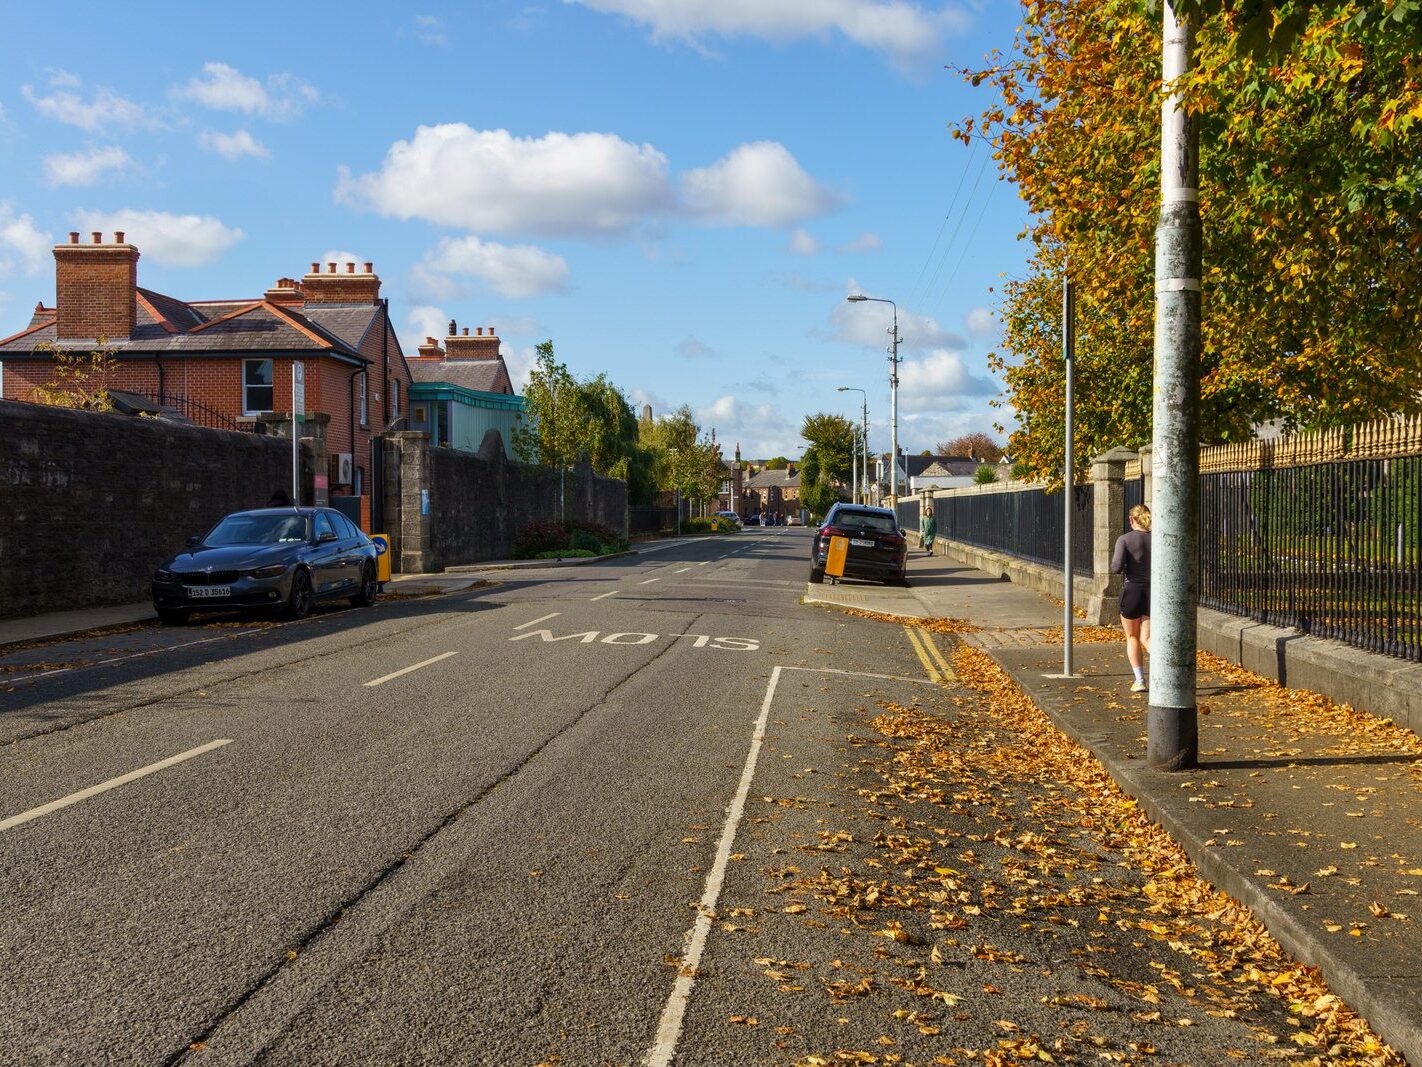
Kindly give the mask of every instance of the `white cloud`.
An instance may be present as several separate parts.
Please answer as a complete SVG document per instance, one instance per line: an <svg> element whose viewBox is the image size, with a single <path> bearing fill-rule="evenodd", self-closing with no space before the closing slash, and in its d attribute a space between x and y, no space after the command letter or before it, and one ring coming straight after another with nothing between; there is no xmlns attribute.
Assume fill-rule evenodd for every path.
<svg viewBox="0 0 1422 1067"><path fill-rule="evenodd" d="M523 315L494 314L487 317L501 337L528 337L535 336L544 337L548 334L540 320L534 316Z"/></svg>
<svg viewBox="0 0 1422 1067"><path fill-rule="evenodd" d="M336 263L338 272L345 272L347 263L355 263L359 270L365 261L357 254L351 251L327 249L319 259L323 271L326 271L328 264Z"/></svg>
<svg viewBox="0 0 1422 1067"><path fill-rule="evenodd" d="M57 72L51 79L51 95L41 96L28 84L22 86L22 95L42 116L95 133L107 133L120 129L159 128L162 124L150 109L105 87L98 88L92 98L86 102L77 90L81 84L77 78L64 72Z"/></svg>
<svg viewBox="0 0 1422 1067"><path fill-rule="evenodd" d="M486 283L501 295L512 298L530 297L565 290L569 268L562 257L531 245L507 245L481 240L473 235L460 238L443 237L418 266L423 279L438 291L441 287L441 276L463 276L476 278Z"/></svg>
<svg viewBox="0 0 1422 1067"><path fill-rule="evenodd" d="M621 15L648 26L655 39L681 39L696 45L700 35L753 36L777 42L837 34L857 45L882 53L901 65L916 64L940 56L943 35L966 27L968 21L963 12L949 5L932 6L900 0L564 0L604 13Z"/></svg>
<svg viewBox="0 0 1422 1067"><path fill-rule="evenodd" d="M671 203L666 157L649 145L635 145L609 133L549 133L539 138L516 138L505 130L476 130L463 123L419 127L411 140L392 144L379 171L353 176L343 167L335 193L337 201L403 219L415 218L473 230L551 234L608 234L628 231L649 213L667 209Z"/></svg>
<svg viewBox="0 0 1422 1067"><path fill-rule="evenodd" d="M880 349L886 348L891 342L890 333L893 322L893 310L889 304L874 301L854 302L843 301L834 306L829 316L831 329L828 335L833 340ZM962 337L946 330L934 319L900 307L897 315L901 350L961 349L967 344ZM851 279L847 293L862 293L862 288Z"/></svg>
<svg viewBox="0 0 1422 1067"><path fill-rule="evenodd" d="M704 342L693 336L688 336L675 346L675 351L685 359L708 359L716 356L715 350Z"/></svg>
<svg viewBox="0 0 1422 1067"><path fill-rule="evenodd" d="M799 436L799 421L785 414L784 406L772 404L748 404L728 393L705 405L693 407L697 422L708 435L714 426L725 456L732 457L737 441L741 446L743 458L767 458L777 455L799 457L806 444Z"/></svg>
<svg viewBox="0 0 1422 1067"><path fill-rule="evenodd" d="M16 214L10 202L0 201L0 275L20 272L31 274L39 273L47 265L53 244L52 235L37 228L29 214Z"/></svg>
<svg viewBox="0 0 1422 1067"><path fill-rule="evenodd" d="M71 154L56 154L45 157L43 161L46 179L51 186L86 186L94 184L107 172L123 170L133 165L133 161L126 151L117 146L109 146Z"/></svg>
<svg viewBox="0 0 1422 1067"><path fill-rule="evenodd" d="M866 232L853 240L837 247L837 251L843 253L858 253L877 252L881 250L883 246L882 240L876 233Z"/></svg>
<svg viewBox="0 0 1422 1067"><path fill-rule="evenodd" d="M991 310L984 306L976 306L968 311L964 317L964 325L971 336L981 337L993 334L997 329L997 319Z"/></svg>
<svg viewBox="0 0 1422 1067"><path fill-rule="evenodd" d="M790 252L797 255L813 256L819 252L819 243L817 239L802 228L797 228L791 234L788 247Z"/></svg>
<svg viewBox="0 0 1422 1067"><path fill-rule="evenodd" d="M427 15L416 15L414 19L414 34L417 40L424 44L434 46L443 46L447 44L447 39L442 21L438 17Z"/></svg>
<svg viewBox="0 0 1422 1067"><path fill-rule="evenodd" d="M515 394L522 394L526 388L533 370L537 363L537 352L535 346L527 346L517 349L503 352L504 360Z"/></svg>
<svg viewBox="0 0 1422 1067"><path fill-rule="evenodd" d="M48 84L53 88L79 88L82 84L82 80L76 75L66 70L55 68L49 68L45 71L49 76Z"/></svg>
<svg viewBox="0 0 1422 1067"><path fill-rule="evenodd" d="M225 225L213 216L181 215L164 212L125 209L113 212L79 211L73 215L77 228L83 230L106 231L125 231L127 240L139 247L141 252L162 265L186 267L204 265L214 261L245 236L242 230Z"/></svg>
<svg viewBox="0 0 1422 1067"><path fill-rule="evenodd" d="M761 141L741 145L710 166L685 172L680 179L688 210L705 220L729 225L784 226L825 213L835 205L837 197L807 174L787 149L778 142Z"/></svg>
<svg viewBox="0 0 1422 1067"><path fill-rule="evenodd" d="M172 96L215 110L232 111L278 120L291 119L321 98L314 87L288 73L273 74L263 82L221 62L208 62L203 65L202 75L172 90Z"/></svg>
<svg viewBox="0 0 1422 1067"><path fill-rule="evenodd" d="M205 131L199 135L199 143L203 148L216 153L230 161L246 156L264 158L270 155L269 150L245 129L239 129L231 133Z"/></svg>
<svg viewBox="0 0 1422 1067"><path fill-rule="evenodd" d="M415 305L407 312L407 322L414 337L414 343L401 343L407 356L415 356L418 346L424 343L425 337L433 337L438 341L447 336L449 318L441 308L433 305Z"/></svg>
<svg viewBox="0 0 1422 1067"><path fill-rule="evenodd" d="M990 395L997 391L997 386L989 377L972 374L966 366L960 353L939 348L920 359L903 361L899 369L899 405L902 410L913 412L931 411L964 407L967 402L966 398Z"/></svg>
<svg viewBox="0 0 1422 1067"><path fill-rule="evenodd" d="M681 214L711 224L785 226L828 211L839 199L809 176L783 146L772 141L741 145L709 167L687 171L681 176L682 200L674 192L666 156L649 144L636 145L612 134L550 132L538 138L516 137L506 130L477 130L463 123L418 127L412 139L394 142L377 170L357 175L341 166L334 196L339 203L402 219L416 218L473 231L546 235L626 235L648 223Z"/></svg>

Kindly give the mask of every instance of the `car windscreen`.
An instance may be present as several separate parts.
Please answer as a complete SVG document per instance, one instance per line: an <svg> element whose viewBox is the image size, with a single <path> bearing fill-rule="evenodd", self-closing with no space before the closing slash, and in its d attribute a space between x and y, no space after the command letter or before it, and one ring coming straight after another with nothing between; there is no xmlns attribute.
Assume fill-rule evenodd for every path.
<svg viewBox="0 0 1422 1067"><path fill-rule="evenodd" d="M296 514L277 514L239 514L229 516L221 521L204 539L203 543L209 546L225 546L251 544L270 544L302 542L308 540L306 516Z"/></svg>
<svg viewBox="0 0 1422 1067"><path fill-rule="evenodd" d="M874 512L866 512L841 509L835 513L832 522L835 526L853 527L883 532L897 533L895 519L891 515Z"/></svg>

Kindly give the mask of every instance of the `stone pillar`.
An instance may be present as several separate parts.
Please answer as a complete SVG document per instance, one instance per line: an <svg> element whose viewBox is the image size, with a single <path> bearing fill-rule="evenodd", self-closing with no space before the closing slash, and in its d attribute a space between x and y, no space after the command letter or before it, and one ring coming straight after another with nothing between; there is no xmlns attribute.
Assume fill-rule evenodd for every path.
<svg viewBox="0 0 1422 1067"><path fill-rule="evenodd" d="M400 518L398 568L403 573L426 573L441 569L434 558L432 542L432 512L429 446L429 435L421 431L401 431L386 436L398 449Z"/></svg>
<svg viewBox="0 0 1422 1067"><path fill-rule="evenodd" d="M1117 447L1094 458L1092 464L1093 502L1093 589L1087 605L1088 622L1098 625L1114 625L1120 622L1119 605L1122 577L1110 572L1110 562L1116 539L1126 530L1126 516L1124 496L1124 476L1126 463L1138 455L1127 448Z"/></svg>
<svg viewBox="0 0 1422 1067"><path fill-rule="evenodd" d="M1139 452L1141 471L1143 495L1143 502L1148 509L1152 504L1153 493L1153 447L1147 444Z"/></svg>
<svg viewBox="0 0 1422 1067"><path fill-rule="evenodd" d="M383 481L383 519L385 527L383 531L389 537L392 571L400 572L401 528L403 509L400 495L401 442L386 437L379 440L384 451L382 467Z"/></svg>

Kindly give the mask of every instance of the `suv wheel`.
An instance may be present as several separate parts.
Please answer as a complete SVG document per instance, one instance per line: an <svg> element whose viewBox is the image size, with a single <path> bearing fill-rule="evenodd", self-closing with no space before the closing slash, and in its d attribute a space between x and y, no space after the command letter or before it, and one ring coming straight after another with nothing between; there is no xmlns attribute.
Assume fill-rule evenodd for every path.
<svg viewBox="0 0 1422 1067"><path fill-rule="evenodd" d="M810 574L809 581L815 584L822 584L826 575L822 568L816 568L812 567Z"/></svg>
<svg viewBox="0 0 1422 1067"><path fill-rule="evenodd" d="M290 620L304 619L310 612L313 599L313 593L309 572L299 568L293 575L291 589L283 615Z"/></svg>
<svg viewBox="0 0 1422 1067"><path fill-rule="evenodd" d="M378 593L378 584L374 565L368 562L362 567L361 583L358 593L350 598L353 607L370 607L375 603Z"/></svg>

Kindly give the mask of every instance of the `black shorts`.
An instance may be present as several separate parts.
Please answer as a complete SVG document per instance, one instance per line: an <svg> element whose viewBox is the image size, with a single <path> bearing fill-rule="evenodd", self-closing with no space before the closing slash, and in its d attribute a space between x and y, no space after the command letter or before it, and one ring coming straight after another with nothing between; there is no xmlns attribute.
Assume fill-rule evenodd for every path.
<svg viewBox="0 0 1422 1067"><path fill-rule="evenodd" d="M1120 601L1120 614L1123 619L1132 620L1150 617L1150 588L1148 584L1141 584L1127 581L1123 585Z"/></svg>

